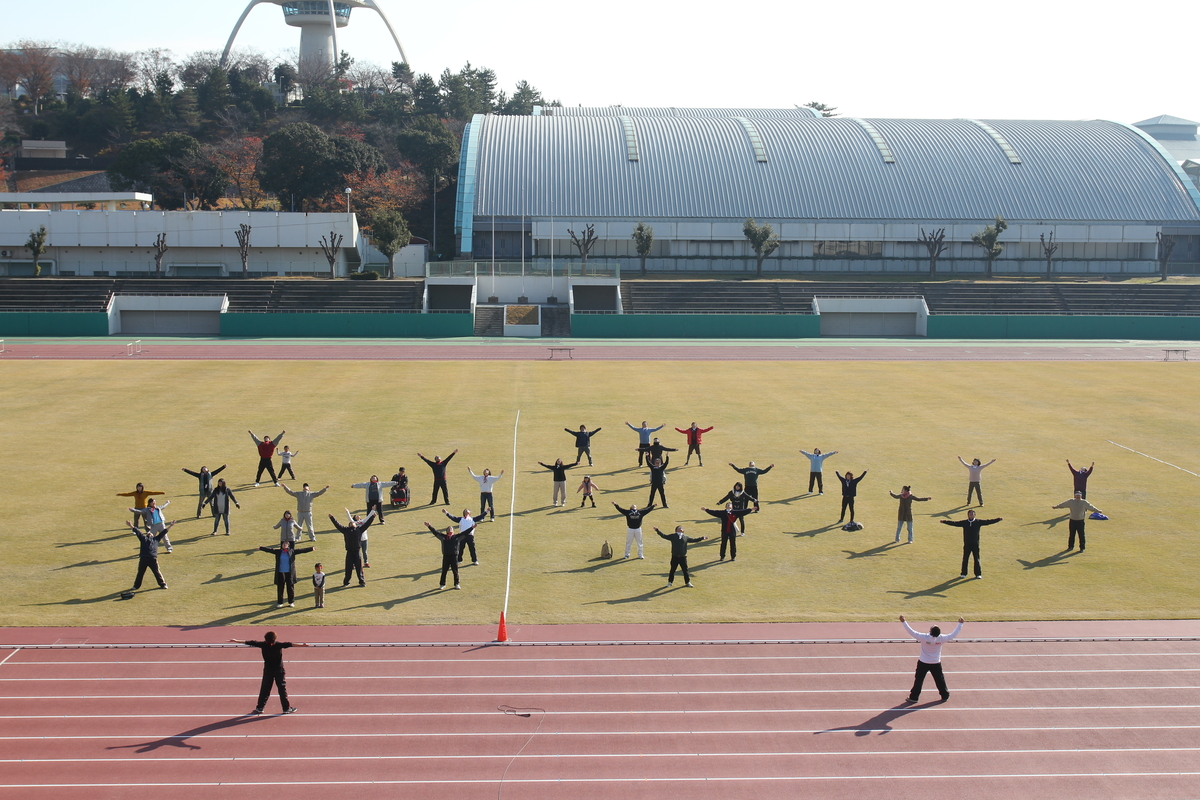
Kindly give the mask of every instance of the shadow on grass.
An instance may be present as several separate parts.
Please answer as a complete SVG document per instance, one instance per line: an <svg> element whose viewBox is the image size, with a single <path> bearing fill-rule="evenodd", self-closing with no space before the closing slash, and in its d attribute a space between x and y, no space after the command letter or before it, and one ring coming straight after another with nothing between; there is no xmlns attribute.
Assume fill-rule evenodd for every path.
<svg viewBox="0 0 1200 800"><path fill-rule="evenodd" d="M884 710L859 724L823 730L814 732L814 735L836 732L853 731L855 736L862 737L875 733L882 735L892 731L891 723L897 719L919 710L939 705L946 701L939 700L917 705L903 704Z"/></svg>
<svg viewBox="0 0 1200 800"><path fill-rule="evenodd" d="M94 597L84 598L74 598L66 600L27 604L26 607L66 606L92 604L110 601L122 601L121 595L124 591L134 591L129 589L118 591ZM152 588L136 590L139 594L143 592L154 591L161 591L154 583L153 576L149 575Z"/></svg>
<svg viewBox="0 0 1200 800"><path fill-rule="evenodd" d="M940 512L934 512L929 514L930 517L950 517L960 513L964 514L969 507L966 503Z"/></svg>
<svg viewBox="0 0 1200 800"><path fill-rule="evenodd" d="M603 604L614 605L642 602L648 602L670 590L664 586L659 586L649 591L638 595L621 598L615 598L607 600L591 601L583 605ZM646 577L660 577L665 576L665 573L652 573Z"/></svg>
<svg viewBox="0 0 1200 800"><path fill-rule="evenodd" d="M416 581L423 577L436 575L440 574L440 567L421 572L413 573L403 573L374 579L377 580L407 580ZM462 568L460 564L460 569Z"/></svg>
<svg viewBox="0 0 1200 800"><path fill-rule="evenodd" d="M448 584L445 590L441 589L436 586L410 595L372 603L366 603L355 606L346 607L343 611L350 611L379 608L385 610L391 610L400 605L424 598L445 593L454 594L454 590L450 587L454 584ZM448 580L452 577L449 573Z"/></svg>
<svg viewBox="0 0 1200 800"><path fill-rule="evenodd" d="M790 535L796 538L814 538L818 535L824 533L834 530L840 529L842 523L832 523L828 525L807 531L791 532L784 531L785 535Z"/></svg>
<svg viewBox="0 0 1200 800"><path fill-rule="evenodd" d="M1047 530L1051 530L1061 523L1069 519L1069 514L1065 513L1059 516L1050 518L1044 520L1025 523L1023 527L1042 525L1046 526Z"/></svg>
<svg viewBox="0 0 1200 800"><path fill-rule="evenodd" d="M955 577L936 585L925 589L920 589L908 591L904 590L888 590L887 593L891 593L904 595L904 600L909 600L924 597L946 597L945 592L961 584L967 583L973 579L968 578Z"/></svg>
<svg viewBox="0 0 1200 800"><path fill-rule="evenodd" d="M268 715L258 716L243 715L238 717L207 724L183 732L147 742L124 745L107 746L106 750L129 749L136 748L135 752L140 753L152 752L165 747L183 748L189 750L201 750L201 746L188 743L188 739L210 733L260 721L266 719Z"/></svg>
<svg viewBox="0 0 1200 800"><path fill-rule="evenodd" d="M614 566L626 560L626 559L615 557L608 559L595 558L590 560L589 566L582 567L574 569L553 571L551 574L565 574L588 573L593 573L604 568Z"/></svg>
<svg viewBox="0 0 1200 800"><path fill-rule="evenodd" d="M1029 561L1017 559L1018 563L1022 564L1024 570L1027 570L1051 566L1058 566L1067 563L1067 559L1077 554L1077 552L1068 550L1064 550L1035 561Z"/></svg>
<svg viewBox="0 0 1200 800"><path fill-rule="evenodd" d="M788 498L777 500L760 501L761 504L788 504L799 500L812 499L816 499L819 495L812 493L805 493Z"/></svg>
<svg viewBox="0 0 1200 800"><path fill-rule="evenodd" d="M221 573L217 573L210 579L201 583L201 585L208 585L244 579L257 576L261 576L261 570L256 570L236 575L225 575Z"/></svg>
<svg viewBox="0 0 1200 800"><path fill-rule="evenodd" d="M53 545L57 548L63 548L86 545L101 544L118 540L129 535L129 529L125 528L123 534L114 530L117 535L109 536L90 540L71 542L60 542ZM133 547L137 547L135 538Z"/></svg>
<svg viewBox="0 0 1200 800"><path fill-rule="evenodd" d="M130 560L136 560L136 556L132 557L128 556L106 560L91 560L62 566L54 568L54 571L58 571L86 567L98 566Z"/></svg>
<svg viewBox="0 0 1200 800"><path fill-rule="evenodd" d="M904 546L896 542L889 542L864 551L843 550L847 555L848 560L874 557L886 554L889 550Z"/></svg>

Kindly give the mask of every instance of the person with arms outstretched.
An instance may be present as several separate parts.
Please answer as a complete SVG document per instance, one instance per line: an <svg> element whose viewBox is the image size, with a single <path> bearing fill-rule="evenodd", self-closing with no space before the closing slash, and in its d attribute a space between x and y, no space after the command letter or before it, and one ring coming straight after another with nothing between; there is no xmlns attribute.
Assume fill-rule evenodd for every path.
<svg viewBox="0 0 1200 800"><path fill-rule="evenodd" d="M353 572L357 574L360 588L366 586L361 550L362 536L374 520L374 512L370 512L364 520L357 515L351 515L350 525L343 525L332 514L328 515L331 522L338 531L344 536L345 555L345 574L342 586L348 586Z"/></svg>
<svg viewBox="0 0 1200 800"><path fill-rule="evenodd" d="M637 433L639 437L639 444L637 449L638 455L638 459L637 466L642 466L644 457L648 454L650 447L652 434L665 427L665 423L655 428L649 428L647 421L642 421L641 427L635 427L627 421L625 423L629 428Z"/></svg>
<svg viewBox="0 0 1200 800"><path fill-rule="evenodd" d="M715 426L702 429L698 427L697 423L693 421L688 429L683 429L675 428L676 431L686 436L688 447L685 462L685 466L690 465L690 458L693 453L697 456L698 460L699 466L703 466L701 451L702 435L713 430Z"/></svg>
<svg viewBox="0 0 1200 800"><path fill-rule="evenodd" d="M283 649L294 647L308 647L308 643L279 642L274 631L268 631L262 641L229 639L229 642L259 648L262 654L264 665L262 680L257 704L251 715L262 715L273 684L277 688L284 715L296 712L297 708L289 703L287 692L285 670L283 664Z"/></svg>
<svg viewBox="0 0 1200 800"><path fill-rule="evenodd" d="M809 483L808 484L807 494L811 494L815 484L819 495L823 495L823 465L825 460L830 457L836 455L839 451L833 451L823 454L820 448L814 448L813 452L809 452L802 449L799 452L806 456L810 463Z"/></svg>
<svg viewBox="0 0 1200 800"><path fill-rule="evenodd" d="M225 528L225 535L230 535L229 516L230 504L240 509L240 505L231 489L227 485L225 479L218 479L217 485L206 499L204 504L211 505L214 525L211 535L215 536L223 519Z"/></svg>
<svg viewBox="0 0 1200 800"><path fill-rule="evenodd" d="M981 486L981 476L982 470L994 463L997 459L993 459L986 464L981 464L980 458L976 458L969 464L959 456L958 459L962 465L968 469L969 477L969 482L967 495L966 506L970 504L972 493L976 495L979 507L983 507L984 503L982 499Z"/></svg>
<svg viewBox="0 0 1200 800"><path fill-rule="evenodd" d="M283 431L273 439L266 435L261 440L254 435L252 431L248 431L255 443L259 456L259 460L255 480L255 487L259 486L264 470L268 472L274 485L278 485L278 480L272 460L279 442L287 431Z"/></svg>
<svg viewBox="0 0 1200 800"><path fill-rule="evenodd" d="M727 502L732 503L733 508L737 510L741 510L749 508L750 504L756 502L756 498L744 491L742 482L735 482L732 489L725 496L718 500L719 505ZM735 524L737 526L739 535L744 535L746 528L745 516L739 518Z"/></svg>
<svg viewBox="0 0 1200 800"><path fill-rule="evenodd" d="M703 512L719 520L721 524L721 542L719 555L721 562L725 561L727 546L729 551L730 561L736 561L736 549L737 523L748 514L755 513L756 509L747 508L741 509L734 509L732 502L726 502L724 508L720 510L712 510L702 507Z"/></svg>
<svg viewBox="0 0 1200 800"><path fill-rule="evenodd" d="M686 588L692 588L687 559L687 544L692 543L697 543L705 541L707 537L686 537L682 525L677 525L672 535L665 534L655 526L653 529L657 535L671 543L672 550L667 587L672 587L677 567L681 569Z"/></svg>
<svg viewBox="0 0 1200 800"><path fill-rule="evenodd" d="M129 508L129 511L143 518L146 531L152 534L166 533L169 529L161 511L171 504L169 500L160 507L153 498L148 498L146 507L142 509ZM168 535L163 535L162 540L166 547L166 553L174 552Z"/></svg>
<svg viewBox="0 0 1200 800"><path fill-rule="evenodd" d="M592 456L590 448L591 437L602 430L598 426L595 430L588 432L585 425L580 425L578 431L573 431L568 428L564 428L564 431L575 437L575 445L577 448L577 458L576 463L579 463L582 457L586 455L588 459L588 466L593 466Z"/></svg>
<svg viewBox="0 0 1200 800"><path fill-rule="evenodd" d="M1094 470L1094 461L1087 469L1078 469L1074 467L1068 459L1066 463L1073 477L1073 487L1075 491L1081 493L1081 499L1086 499L1087 487L1088 479Z"/></svg>
<svg viewBox="0 0 1200 800"><path fill-rule="evenodd" d="M433 460L426 459L421 453L416 454L431 468L433 475L433 492L429 505L436 504L439 488L442 493L444 505L449 505L446 477L446 468L451 459L458 453L456 448L452 453L443 460L439 456L435 456Z"/></svg>
<svg viewBox="0 0 1200 800"><path fill-rule="evenodd" d="M377 475L372 475L368 481L352 484L351 488L365 489L365 507L368 512L374 511L380 524L384 525L383 500L385 491L396 484L391 481L380 481Z"/></svg>
<svg viewBox="0 0 1200 800"><path fill-rule="evenodd" d="M1069 509L1069 527L1068 551L1073 550L1076 535L1078 534L1079 542L1079 552L1086 550L1085 525L1088 511L1104 513L1084 499L1082 491L1076 489L1073 498L1052 507L1056 509Z"/></svg>
<svg viewBox="0 0 1200 800"><path fill-rule="evenodd" d="M913 543L913 522L912 503L929 501L932 497L918 497L912 494L910 485L903 485L900 495L889 491L891 498L899 500L898 517L898 523L895 536L895 543L899 543L903 526L907 523L908 529L908 543Z"/></svg>
<svg viewBox="0 0 1200 800"><path fill-rule="evenodd" d="M460 549L458 538L455 534L452 526L448 527L444 533L439 531L426 521L425 525L441 544L442 562L439 590L445 590L447 573L452 571L454 579L454 589L461 590L459 574L458 559Z"/></svg>
<svg viewBox="0 0 1200 800"><path fill-rule="evenodd" d="M490 470L485 468L482 475L476 475L470 467L468 467L469 474L480 485L480 511L477 518L482 521L486 511L490 511L490 519L494 522L495 516L493 490L494 485L505 475L503 469L498 476L493 476Z"/></svg>
<svg viewBox="0 0 1200 800"><path fill-rule="evenodd" d="M120 497L134 497L134 509L133 524L136 525L143 520L143 516L140 512L146 508L148 499L153 496L157 496L165 494L163 491L146 491L142 483L137 483L134 491L116 494Z"/></svg>
<svg viewBox="0 0 1200 800"><path fill-rule="evenodd" d="M855 502L858 484L867 474L868 470L864 470L857 478L850 470L844 476L834 471L841 485L842 499L841 512L838 522L843 522L848 508L850 515L850 521L855 522Z"/></svg>
<svg viewBox="0 0 1200 800"><path fill-rule="evenodd" d="M173 521L166 523L162 530L156 533L148 531L143 532L130 522L125 522L140 542L139 563L134 584L132 588L135 591L140 590L146 570L150 570L162 590L168 588L160 570L157 557L159 542L167 536L169 530L176 523Z"/></svg>
<svg viewBox="0 0 1200 800"><path fill-rule="evenodd" d="M595 484L590 475L586 475L577 490L577 494L581 492L583 496L581 501L580 508L583 508L587 502L591 501L591 507L596 508L594 497L594 492L600 489L597 484Z"/></svg>
<svg viewBox="0 0 1200 800"><path fill-rule="evenodd" d="M199 471L197 472L183 468L182 471L196 478L199 485L197 505L196 518L200 517L206 499L212 491L214 475L215 476L227 468L227 464L224 464L220 467L210 472L206 466L201 466Z"/></svg>
<svg viewBox="0 0 1200 800"><path fill-rule="evenodd" d="M642 519L654 510L654 506L650 505L643 509L638 509L637 505L631 505L629 509L623 509L614 502L612 504L618 513L626 519L627 527L627 536L624 555L624 559L630 559L632 545L636 540L638 551L638 559L644 559L644 552L641 525Z"/></svg>
<svg viewBox="0 0 1200 800"><path fill-rule="evenodd" d="M669 465L670 457L668 456L664 459L656 457L649 463L650 475L649 483L650 493L647 506L652 506L656 491L662 502L661 508L669 508L665 494L666 469Z"/></svg>
<svg viewBox="0 0 1200 800"><path fill-rule="evenodd" d="M455 539L458 543L457 563L462 563L464 551L469 548L473 566L478 564L475 542L475 529L478 521L472 517L469 509L463 509L462 516L455 516L443 509L443 514L453 522L459 525L459 529Z"/></svg>
<svg viewBox="0 0 1200 800"><path fill-rule="evenodd" d="M275 555L275 563L274 580L277 590L277 608L282 608L284 604L284 593L286 589L288 607L294 607L295 593L295 584L297 579L296 558L298 554L312 552L314 547L294 548L294 541L284 540L278 548L259 547L260 551Z"/></svg>
<svg viewBox="0 0 1200 800"><path fill-rule="evenodd" d="M307 524L310 542L316 540L314 524L312 514L312 504L314 499L324 494L330 488L328 484L319 491L314 492L310 490L309 484L304 483L301 491L293 491L282 483L280 485L288 495L296 499L296 516L298 524L298 531L302 532Z"/></svg>
<svg viewBox="0 0 1200 800"><path fill-rule="evenodd" d="M539 465L553 473L553 493L552 504L556 507L560 505L560 500L562 506L566 506L566 471L578 466L578 461L572 464L566 465L560 457L552 466L543 462L538 462Z"/></svg>
<svg viewBox="0 0 1200 800"><path fill-rule="evenodd" d="M760 475L764 475L773 469L774 463L765 468L757 468L754 461L748 461L748 468L739 468L730 461L729 464L735 471L743 475L743 479L745 483L745 491L755 498L754 502L755 510L759 510L759 498L761 497L758 485L758 479Z"/></svg>
<svg viewBox="0 0 1200 800"><path fill-rule="evenodd" d="M905 700L906 703L914 704L918 702L926 674L932 674L942 701L947 701L950 695L945 682L941 662L941 649L944 644L954 640L962 630L965 620L960 615L957 627L950 634L942 635L939 626L932 626L928 634L916 632L907 622L901 614L899 618L909 635L921 643L919 660L916 669L913 686Z"/></svg>
<svg viewBox="0 0 1200 800"><path fill-rule="evenodd" d="M960 578L966 578L969 558L974 556L974 576L978 579L982 579L980 559L980 527L996 524L1004 518L997 518L988 520L978 519L974 510L969 510L965 520L941 520L941 523L950 526L963 528L963 551Z"/></svg>

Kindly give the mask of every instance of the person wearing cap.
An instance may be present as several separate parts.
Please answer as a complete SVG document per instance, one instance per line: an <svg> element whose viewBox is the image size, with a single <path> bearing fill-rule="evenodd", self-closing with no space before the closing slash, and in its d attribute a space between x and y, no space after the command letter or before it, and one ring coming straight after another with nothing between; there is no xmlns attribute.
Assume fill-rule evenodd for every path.
<svg viewBox="0 0 1200 800"><path fill-rule="evenodd" d="M1068 551L1074 548L1075 538L1078 533L1079 541L1079 551L1083 552L1086 547L1085 532L1085 525L1088 511L1104 513L1084 499L1082 491L1077 489L1074 493L1073 498L1051 507L1055 509L1061 509L1065 508L1069 510L1068 530L1069 528Z"/></svg>
<svg viewBox="0 0 1200 800"><path fill-rule="evenodd" d="M277 689L284 714L296 713L297 708L289 703L286 685L286 677L283 662L283 650L292 647L308 647L308 643L294 642L279 642L274 631L267 631L262 641L229 639L229 642L258 648L261 652L264 663L262 680L257 704L251 715L261 715L270 695L273 683Z"/></svg>
<svg viewBox="0 0 1200 800"><path fill-rule="evenodd" d="M126 521L126 525L130 527L140 544L139 563L135 581L132 588L135 591L140 590L145 572L149 569L157 581L160 588L164 590L168 588L159 568L157 556L158 552L158 544L167 534L169 530L175 523L174 521L166 523L163 529L157 533L149 531L142 532L130 522Z"/></svg>

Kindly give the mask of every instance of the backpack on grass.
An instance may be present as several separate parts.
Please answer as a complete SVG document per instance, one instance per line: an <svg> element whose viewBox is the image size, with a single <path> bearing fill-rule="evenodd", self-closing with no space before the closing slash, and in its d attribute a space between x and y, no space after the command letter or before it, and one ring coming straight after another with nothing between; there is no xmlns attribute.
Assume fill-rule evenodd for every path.
<svg viewBox="0 0 1200 800"><path fill-rule="evenodd" d="M863 524L853 521L852 521L842 526L842 530L853 532L863 530Z"/></svg>
<svg viewBox="0 0 1200 800"><path fill-rule="evenodd" d="M613 556L613 551L608 541L606 539L601 547L600 556L601 559L611 559Z"/></svg>

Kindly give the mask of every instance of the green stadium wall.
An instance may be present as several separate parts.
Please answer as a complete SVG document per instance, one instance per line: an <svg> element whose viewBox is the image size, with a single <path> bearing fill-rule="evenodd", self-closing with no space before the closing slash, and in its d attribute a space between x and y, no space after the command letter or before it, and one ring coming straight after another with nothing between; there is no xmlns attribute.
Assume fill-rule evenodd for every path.
<svg viewBox="0 0 1200 800"><path fill-rule="evenodd" d="M972 339L1139 339L1200 340L1200 317L1170 316L1093 316L1071 315L930 315L927 322L927 338Z"/></svg>
<svg viewBox="0 0 1200 800"><path fill-rule="evenodd" d="M644 339L667 338L739 338L760 339L783 338L815 338L820 336L820 318L814 315L688 314L572 314L571 319L571 336L577 338L635 338Z"/></svg>
<svg viewBox="0 0 1200 800"><path fill-rule="evenodd" d="M225 313L221 315L221 337L345 338L449 338L473 336L474 322L472 314L340 313Z"/></svg>
<svg viewBox="0 0 1200 800"><path fill-rule="evenodd" d="M107 312L31 312L0 312L0 337L35 336L105 336L109 334Z"/></svg>

